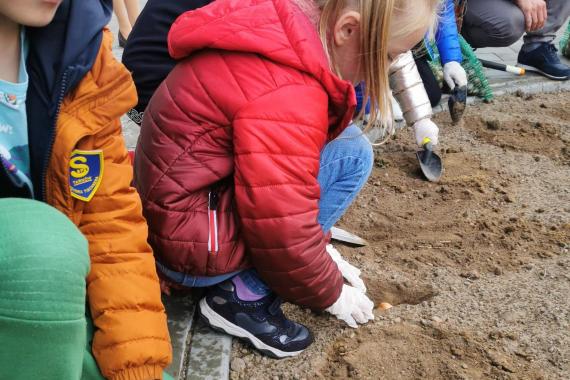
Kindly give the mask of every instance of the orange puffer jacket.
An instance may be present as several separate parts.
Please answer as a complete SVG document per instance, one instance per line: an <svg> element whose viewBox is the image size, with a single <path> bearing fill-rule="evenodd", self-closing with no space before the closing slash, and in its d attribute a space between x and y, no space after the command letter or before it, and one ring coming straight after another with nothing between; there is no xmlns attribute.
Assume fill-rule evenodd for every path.
<svg viewBox="0 0 570 380"><path fill-rule="evenodd" d="M101 49L91 70L64 100L57 123L55 140L46 177L46 201L67 215L79 228L88 240L91 259L91 271L87 279L87 292L91 313L96 329L93 342L93 352L104 377L111 379L162 379L162 372L171 360L171 350L164 308L161 302L160 290L152 252L147 242L147 225L142 215L141 203L135 189L131 187L132 169L121 132L120 117L136 104L136 93L130 74L114 57L111 51L112 38L109 31L105 31ZM70 191L70 157L75 149L91 151L102 150L104 159L102 180L92 199L87 202L72 197Z"/></svg>

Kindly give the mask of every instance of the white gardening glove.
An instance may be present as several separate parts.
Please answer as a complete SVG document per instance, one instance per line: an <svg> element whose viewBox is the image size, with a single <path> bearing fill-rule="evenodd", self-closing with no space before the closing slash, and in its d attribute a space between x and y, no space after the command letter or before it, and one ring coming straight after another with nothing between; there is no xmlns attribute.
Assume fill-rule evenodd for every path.
<svg viewBox="0 0 570 380"><path fill-rule="evenodd" d="M366 293L366 287L363 281L360 277L361 271L343 259L339 251L335 249L333 245L330 244L325 247L330 256L337 265L344 278L354 287L360 290L364 293Z"/></svg>
<svg viewBox="0 0 570 380"><path fill-rule="evenodd" d="M443 66L443 73L444 79L448 85L450 89L454 89L456 85L460 87L468 85L467 75L464 69L459 62L454 61L450 61Z"/></svg>
<svg viewBox="0 0 570 380"><path fill-rule="evenodd" d="M356 328L358 327L357 323L364 324L371 320L374 320L373 310L374 306L373 302L363 293L360 290L345 284L342 289L340 296L334 304L325 310L346 323L351 327Z"/></svg>
<svg viewBox="0 0 570 380"><path fill-rule="evenodd" d="M434 146L438 144L438 139L439 129L437 125L430 119L425 118L418 121L414 124L416 143L417 141L418 146L423 147L426 142L431 142Z"/></svg>

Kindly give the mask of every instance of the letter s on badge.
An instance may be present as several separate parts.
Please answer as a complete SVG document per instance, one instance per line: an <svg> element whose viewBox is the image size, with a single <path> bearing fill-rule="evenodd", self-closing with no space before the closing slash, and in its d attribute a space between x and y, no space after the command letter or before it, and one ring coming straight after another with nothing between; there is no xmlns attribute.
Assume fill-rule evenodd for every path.
<svg viewBox="0 0 570 380"><path fill-rule="evenodd" d="M100 185L103 177L104 161L102 150L94 150L90 151L82 150L74 150L71 155L69 165L69 183L71 195L75 198L83 201L88 202L92 199Z"/></svg>
<svg viewBox="0 0 570 380"><path fill-rule="evenodd" d="M70 168L75 170L70 170L70 175L75 178L82 178L86 176L89 172L89 166L85 165L86 161L87 163L87 158L82 156L75 156L77 157L72 157L70 161Z"/></svg>

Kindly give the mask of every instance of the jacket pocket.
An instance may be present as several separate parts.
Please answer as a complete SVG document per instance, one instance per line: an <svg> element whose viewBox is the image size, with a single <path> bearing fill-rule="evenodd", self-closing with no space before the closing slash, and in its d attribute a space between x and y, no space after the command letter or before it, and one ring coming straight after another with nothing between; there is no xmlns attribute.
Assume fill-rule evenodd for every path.
<svg viewBox="0 0 570 380"><path fill-rule="evenodd" d="M205 198L207 195L207 217L203 224L207 224L208 231L207 242L207 266L205 276L214 276L228 273L248 267L245 255L245 247L239 235L240 228L234 205L234 192L232 180L230 178L218 182L209 187L204 193ZM206 249L203 249L201 255L203 255Z"/></svg>

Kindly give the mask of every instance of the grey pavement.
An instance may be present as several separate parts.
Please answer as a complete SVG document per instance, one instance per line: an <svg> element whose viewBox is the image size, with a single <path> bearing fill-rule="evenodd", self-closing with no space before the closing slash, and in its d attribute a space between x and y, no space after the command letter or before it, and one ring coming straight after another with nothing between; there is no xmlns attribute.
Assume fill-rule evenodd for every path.
<svg viewBox="0 0 570 380"><path fill-rule="evenodd" d="M229 378L229 362L231 351L231 338L225 335L214 332L197 319L195 302L189 297L165 297L164 301L168 316L168 322L173 348L173 364L166 370L178 380L221 380ZM570 81L562 82L552 81L531 72L521 78L512 74L494 70L485 69L486 73L495 96L522 91L526 93L551 92L562 90L570 91ZM518 51L523 41L519 41L512 46L505 48L490 48L478 49L476 53L479 58L512 65L516 65ZM134 150L139 132L139 127L125 116L122 120L124 137L128 148ZM116 39L118 26L114 16L110 26L115 38L113 51L120 61L123 51L118 46ZM441 112L447 109L447 101L443 99L440 106L435 108L433 112ZM471 104L482 100L470 96L468 102ZM139 0L142 8L147 0ZM563 34L561 29L558 39ZM569 60L562 58L569 65Z"/></svg>

